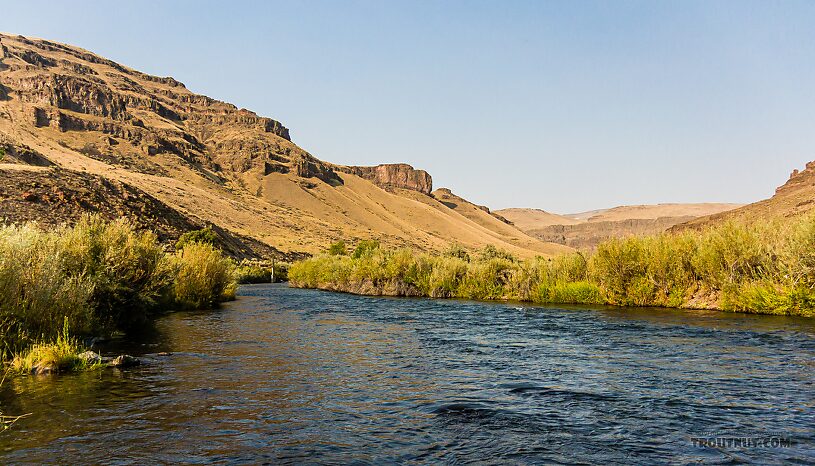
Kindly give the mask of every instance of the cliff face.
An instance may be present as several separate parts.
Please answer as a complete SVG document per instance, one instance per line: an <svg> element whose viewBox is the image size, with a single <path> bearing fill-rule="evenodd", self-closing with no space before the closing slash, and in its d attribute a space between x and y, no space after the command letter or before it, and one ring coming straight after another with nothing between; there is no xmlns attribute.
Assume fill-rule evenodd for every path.
<svg viewBox="0 0 815 466"><path fill-rule="evenodd" d="M564 225L552 225L525 231L530 235L539 239L564 245L578 249L594 249L602 242L612 238L624 238L632 236L652 235L660 233L678 224L692 220L696 217L662 217L655 219L630 219L615 221L603 221Z"/></svg>
<svg viewBox="0 0 815 466"><path fill-rule="evenodd" d="M509 209L501 210L515 225L528 234L541 240L561 244L580 249L593 249L601 242L614 238L657 234L677 225L709 214L725 212L741 206L734 204L714 203L674 204L636 205L622 206L562 216L535 209Z"/></svg>
<svg viewBox="0 0 815 466"><path fill-rule="evenodd" d="M417 170L407 164L383 164L372 167L351 166L338 168L341 171L355 175L369 180L386 189L399 188L413 190L429 195L432 191L432 178L425 170Z"/></svg>
<svg viewBox="0 0 815 466"><path fill-rule="evenodd" d="M161 172L155 165L142 157L166 154L177 156L197 169L236 175L247 173L291 172L306 178L315 177L332 184L340 181L331 165L320 161L290 142L289 130L277 121L208 97L194 94L173 78L155 77L133 70L79 49L43 40L31 40L21 36L0 36L0 101L14 100L16 105L5 112L4 118L21 120L34 128L50 129L63 135L57 137L64 146L110 162L114 153L120 163L150 173ZM74 136L89 132L101 133L105 137L91 139Z"/></svg>

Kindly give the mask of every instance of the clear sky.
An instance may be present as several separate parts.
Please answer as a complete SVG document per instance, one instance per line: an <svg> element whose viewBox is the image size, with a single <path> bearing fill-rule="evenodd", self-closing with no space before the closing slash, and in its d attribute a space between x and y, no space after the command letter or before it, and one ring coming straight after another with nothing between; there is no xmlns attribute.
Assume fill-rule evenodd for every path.
<svg viewBox="0 0 815 466"><path fill-rule="evenodd" d="M322 160L345 164L406 162L432 173L435 187L449 187L466 198L493 207L536 207L563 213L635 203L723 201L748 202L769 197L794 169L815 158L815 1L466 1L269 1L41 2L0 0L0 31L40 37L80 46L147 73L174 76L193 90L279 120L290 128L293 140Z"/></svg>

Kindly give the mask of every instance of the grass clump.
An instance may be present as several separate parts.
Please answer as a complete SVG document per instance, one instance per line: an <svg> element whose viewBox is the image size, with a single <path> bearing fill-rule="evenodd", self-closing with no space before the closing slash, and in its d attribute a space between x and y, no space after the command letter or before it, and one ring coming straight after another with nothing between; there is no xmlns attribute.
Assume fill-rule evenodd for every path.
<svg viewBox="0 0 815 466"><path fill-rule="evenodd" d="M339 241L330 245L327 251L328 255L347 255L347 247L345 241Z"/></svg>
<svg viewBox="0 0 815 466"><path fill-rule="evenodd" d="M67 319L66 319L63 331L54 341L46 343L36 343L27 350L15 356L11 362L10 366L13 371L21 373L42 373L83 370L101 365L101 361L93 361L78 357L85 350L76 338L69 335Z"/></svg>
<svg viewBox="0 0 815 466"><path fill-rule="evenodd" d="M291 265L289 276L293 286L330 289L357 293L481 299L507 299L549 303L602 304L629 306L694 307L758 313L812 316L815 312L815 217L815 213L795 220L742 223L727 222L701 231L607 240L594 251L569 253L552 259L538 258L521 260L491 245L474 252L453 244L440 254L420 253L405 249L389 250L374 242L361 242L350 256L324 254Z"/></svg>

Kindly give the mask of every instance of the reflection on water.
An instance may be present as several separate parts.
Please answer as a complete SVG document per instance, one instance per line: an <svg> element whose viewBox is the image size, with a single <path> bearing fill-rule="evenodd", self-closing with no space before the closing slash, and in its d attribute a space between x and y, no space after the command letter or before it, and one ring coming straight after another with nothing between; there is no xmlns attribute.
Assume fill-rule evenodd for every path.
<svg viewBox="0 0 815 466"><path fill-rule="evenodd" d="M146 364L136 369L46 378L25 377L8 380L0 390L1 409L8 414L34 413L0 436L0 462L118 463L193 462L247 463L316 461L321 463L540 462L640 463L705 461L714 463L811 461L815 454L815 322L796 318L636 309L542 308L525 305L432 300L369 298L264 285L241 288L241 299L216 312L171 314L159 321L155 332L108 349L143 355ZM709 433L785 433L796 442L792 448L730 449L717 450L694 447L689 438Z"/></svg>

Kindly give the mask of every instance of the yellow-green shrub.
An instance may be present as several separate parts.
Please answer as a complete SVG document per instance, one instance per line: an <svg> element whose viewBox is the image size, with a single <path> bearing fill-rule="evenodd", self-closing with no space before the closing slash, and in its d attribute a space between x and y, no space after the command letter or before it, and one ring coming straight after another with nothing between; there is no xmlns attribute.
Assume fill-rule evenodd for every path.
<svg viewBox="0 0 815 466"><path fill-rule="evenodd" d="M132 223L124 219L108 222L97 216L85 216L73 227L61 227L45 232L33 225L0 227L0 359L6 359L37 343L55 342L65 331L69 335L99 334L124 329L146 320L155 312L175 307L174 297L179 297L184 305L209 306L234 294L234 278L226 260L211 246L193 246L191 252L169 257L164 253L153 233L137 231ZM179 286L173 284L179 277L186 281ZM201 248L207 248L207 254L201 254Z"/></svg>
<svg viewBox="0 0 815 466"><path fill-rule="evenodd" d="M205 243L189 243L174 255L171 262L175 274L173 288L173 297L177 305L183 308L192 308L196 309L212 307L220 302L234 299L236 290L235 276L235 266L232 260L226 258L212 245Z"/></svg>

